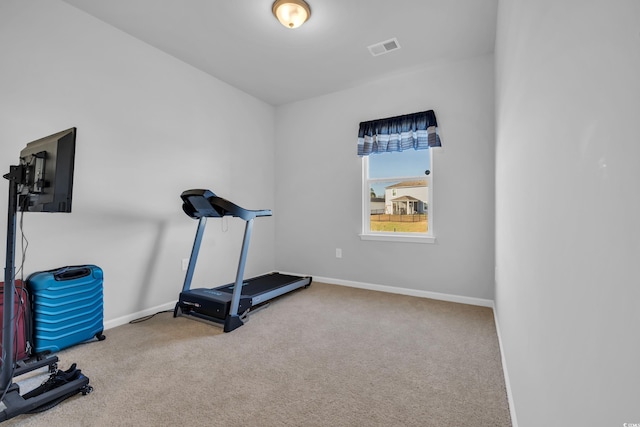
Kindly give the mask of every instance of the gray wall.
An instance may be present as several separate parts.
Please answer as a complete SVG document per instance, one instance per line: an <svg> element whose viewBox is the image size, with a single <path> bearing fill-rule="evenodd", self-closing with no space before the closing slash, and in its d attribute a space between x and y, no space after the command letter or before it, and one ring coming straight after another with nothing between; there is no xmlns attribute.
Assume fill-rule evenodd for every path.
<svg viewBox="0 0 640 427"><path fill-rule="evenodd" d="M105 318L107 323L175 301L182 282L181 259L188 257L196 224L181 213L178 195L186 188L205 187L250 208L274 208L275 218L262 218L252 241L247 274L253 275L276 269L350 281L487 299L493 299L493 59L489 56L432 66L346 91L275 109L61 2L7 0L0 4L0 52L1 56L0 150L7 167L16 163L19 150L30 141L71 126L78 126L78 144L73 213L66 215L26 214L24 223L30 244L24 273L73 264L94 263L105 269ZM434 154L434 219L437 243L432 245L360 241L360 159L354 154L357 128L359 121L424 110L436 109L445 148ZM243 225L230 220L227 234L219 224L210 223L194 285L210 286L233 280ZM335 259L336 247L343 248L343 259ZM7 186L0 186L0 197L6 199ZM311 147L318 142L324 145L322 151Z"/></svg>
<svg viewBox="0 0 640 427"><path fill-rule="evenodd" d="M24 227L29 243L24 273L77 264L95 263L105 270L105 321L110 321L177 300L184 278L180 260L189 256L197 223L182 213L179 195L184 189L205 187L250 208L268 208L274 205L274 108L239 91L57 0L3 0L0 5L0 154L2 175L18 162L18 154L27 142L73 126L78 128L73 210L71 214L24 214ZM230 218L226 234L219 223L209 223L193 286L210 286L233 280L245 222ZM249 276L271 270L275 261L273 254L275 222L265 217L255 231L247 268ZM0 184L0 200L7 201L8 181ZM3 221L0 238L4 243L6 226ZM4 262L5 246L0 253Z"/></svg>
<svg viewBox="0 0 640 427"><path fill-rule="evenodd" d="M457 62L440 64L313 99L278 107L276 114L277 149L276 164L276 267L283 270L354 282L487 299L493 299L494 261L494 109L493 55ZM434 153L433 180L434 228L437 239L436 244L398 243L360 240L361 224L361 160L356 153L358 124L362 121L428 110L434 109L439 123L444 149ZM343 249L343 259L335 258L335 248Z"/></svg>
<svg viewBox="0 0 640 427"><path fill-rule="evenodd" d="M621 426L625 423L640 423L640 267L640 196L640 127L640 3L636 0L524 1L502 0L499 9L496 61L497 146L496 151L496 306L519 427L560 426Z"/></svg>

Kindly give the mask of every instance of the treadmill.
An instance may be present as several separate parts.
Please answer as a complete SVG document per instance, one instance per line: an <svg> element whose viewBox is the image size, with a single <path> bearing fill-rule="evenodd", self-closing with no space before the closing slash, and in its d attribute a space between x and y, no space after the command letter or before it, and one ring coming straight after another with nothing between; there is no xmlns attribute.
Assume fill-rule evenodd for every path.
<svg viewBox="0 0 640 427"><path fill-rule="evenodd" d="M262 307L270 300L292 291L310 286L312 278L308 276L302 277L274 272L253 278L244 280L244 271L254 219L257 217L272 216L271 210L247 210L223 198L217 196L209 190L201 189L185 190L181 195L183 211L190 217L199 221L182 291L174 310L174 316L189 316L223 325L224 332L230 332L243 325L248 319L249 312ZM207 218L225 216L239 217L246 222L244 237L235 282L211 289L205 288L191 289L191 284Z"/></svg>

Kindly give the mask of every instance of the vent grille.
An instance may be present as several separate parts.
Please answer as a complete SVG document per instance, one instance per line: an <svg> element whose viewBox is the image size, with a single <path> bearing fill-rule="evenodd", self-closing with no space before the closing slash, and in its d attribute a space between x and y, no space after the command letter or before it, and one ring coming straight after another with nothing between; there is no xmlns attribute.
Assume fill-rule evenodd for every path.
<svg viewBox="0 0 640 427"><path fill-rule="evenodd" d="M392 39L388 40L368 46L370 53L374 56L376 56L384 54L400 48L397 38Z"/></svg>

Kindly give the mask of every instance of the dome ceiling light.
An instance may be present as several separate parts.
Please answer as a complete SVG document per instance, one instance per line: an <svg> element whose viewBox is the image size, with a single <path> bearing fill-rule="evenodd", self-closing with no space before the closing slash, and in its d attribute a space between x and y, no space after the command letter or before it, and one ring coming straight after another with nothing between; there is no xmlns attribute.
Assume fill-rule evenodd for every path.
<svg viewBox="0 0 640 427"><path fill-rule="evenodd" d="M283 26L292 29L297 28L307 21L311 13L309 5L303 0L277 0L273 3L272 10L274 15Z"/></svg>

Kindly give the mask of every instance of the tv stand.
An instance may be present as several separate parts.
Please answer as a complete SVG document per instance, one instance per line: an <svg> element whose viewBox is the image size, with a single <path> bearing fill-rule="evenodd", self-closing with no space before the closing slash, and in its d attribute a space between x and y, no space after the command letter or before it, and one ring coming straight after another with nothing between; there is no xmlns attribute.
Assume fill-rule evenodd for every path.
<svg viewBox="0 0 640 427"><path fill-rule="evenodd" d="M34 362L23 363L14 361L14 310L16 226L18 191L18 185L22 184L25 177L24 165L10 167L10 172L2 176L9 181L8 218L6 240L6 259L4 281L2 332L2 351L3 355L0 376L0 392L5 409L0 412L0 422L4 421L22 414L38 412L51 408L67 398L79 393L88 394L93 389L89 385L89 378L79 372L67 381L55 381L55 373L58 360L57 356L50 356ZM50 386L41 393L31 397L23 397L20 393L19 385L13 382L14 375L18 376L49 365L49 371L52 372Z"/></svg>

